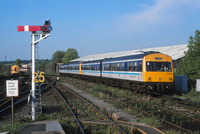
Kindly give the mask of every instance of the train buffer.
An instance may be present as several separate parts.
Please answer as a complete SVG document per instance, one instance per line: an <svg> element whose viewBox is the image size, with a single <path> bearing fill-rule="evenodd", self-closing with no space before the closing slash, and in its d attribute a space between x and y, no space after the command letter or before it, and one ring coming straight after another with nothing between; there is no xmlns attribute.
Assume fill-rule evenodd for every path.
<svg viewBox="0 0 200 134"><path fill-rule="evenodd" d="M24 134L55 134L53 133L58 134L65 134L65 133L62 128L59 122L57 121L38 121L40 122L36 122L28 124L27 124L19 128L15 131L15 133Z"/></svg>

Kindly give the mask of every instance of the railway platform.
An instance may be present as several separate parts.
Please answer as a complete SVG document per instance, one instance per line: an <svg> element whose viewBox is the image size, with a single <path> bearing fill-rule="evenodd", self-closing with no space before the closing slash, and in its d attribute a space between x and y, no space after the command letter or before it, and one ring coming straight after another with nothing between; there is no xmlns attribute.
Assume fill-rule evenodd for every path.
<svg viewBox="0 0 200 134"><path fill-rule="evenodd" d="M21 126L23 127L18 128L14 133L17 134L65 134L65 133L62 128L59 122L57 121L41 121L37 122L31 123Z"/></svg>

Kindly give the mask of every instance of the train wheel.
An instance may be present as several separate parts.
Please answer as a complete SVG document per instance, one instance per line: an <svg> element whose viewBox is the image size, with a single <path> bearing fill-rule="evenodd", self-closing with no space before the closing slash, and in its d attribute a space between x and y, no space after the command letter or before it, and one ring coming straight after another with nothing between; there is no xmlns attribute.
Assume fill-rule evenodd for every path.
<svg viewBox="0 0 200 134"><path fill-rule="evenodd" d="M164 89L163 83L162 83L159 90L160 95L164 94L163 93Z"/></svg>

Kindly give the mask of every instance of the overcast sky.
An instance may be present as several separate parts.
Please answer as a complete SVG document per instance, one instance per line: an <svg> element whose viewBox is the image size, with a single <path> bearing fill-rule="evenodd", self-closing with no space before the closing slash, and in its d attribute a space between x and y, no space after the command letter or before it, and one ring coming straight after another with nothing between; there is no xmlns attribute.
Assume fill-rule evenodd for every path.
<svg viewBox="0 0 200 134"><path fill-rule="evenodd" d="M53 29L50 37L42 41L38 44L39 50L39 59L51 59L54 52L60 50L65 51L69 48L75 48L78 52L80 57L88 55L122 51L156 47L175 45L187 44L190 36L194 36L195 30L200 29L200 0L0 0L0 61L5 61L5 57L7 57L7 61L19 59L24 60L31 60L31 39L30 32L17 32L17 25L43 25L46 19L50 19Z"/></svg>

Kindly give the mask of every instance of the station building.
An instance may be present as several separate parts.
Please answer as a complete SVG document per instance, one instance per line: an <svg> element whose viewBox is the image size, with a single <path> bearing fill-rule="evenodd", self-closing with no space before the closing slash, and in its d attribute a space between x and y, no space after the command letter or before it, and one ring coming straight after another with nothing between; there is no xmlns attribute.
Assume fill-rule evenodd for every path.
<svg viewBox="0 0 200 134"><path fill-rule="evenodd" d="M167 46L161 47L149 48L133 50L117 52L108 53L100 54L90 55L86 56L73 60L69 61L72 63L73 62L85 62L89 61L102 60L108 58L113 58L117 57L133 55L134 54L140 52L154 51L158 52L171 56L173 61L173 65L174 69L176 69L178 64L185 55L184 52L186 52L188 49L188 44L185 44L181 45Z"/></svg>

